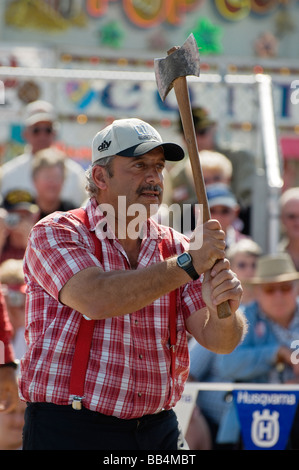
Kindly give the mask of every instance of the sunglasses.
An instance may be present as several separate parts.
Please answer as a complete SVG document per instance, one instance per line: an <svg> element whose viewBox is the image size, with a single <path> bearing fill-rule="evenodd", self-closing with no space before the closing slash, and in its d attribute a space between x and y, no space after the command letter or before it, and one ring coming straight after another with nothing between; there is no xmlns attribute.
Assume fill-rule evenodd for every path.
<svg viewBox="0 0 299 470"><path fill-rule="evenodd" d="M241 269L250 268L255 269L256 267L256 263L254 262L249 262L241 261L236 264L237 269L238 268Z"/></svg>
<svg viewBox="0 0 299 470"><path fill-rule="evenodd" d="M55 130L51 127L49 126L47 127L34 127L31 132L35 135L38 135L43 132L49 135L53 133L54 131Z"/></svg>
<svg viewBox="0 0 299 470"><path fill-rule="evenodd" d="M25 297L26 299L25 293L15 289L11 288L10 288L6 285L3 284L2 288L5 296L6 302L9 307L21 307L25 306Z"/></svg>
<svg viewBox="0 0 299 470"><path fill-rule="evenodd" d="M216 209L212 207L211 209L210 207L210 210L211 214L226 215L227 215L231 214L232 210L230 208L226 207L224 207L220 209Z"/></svg>
<svg viewBox="0 0 299 470"><path fill-rule="evenodd" d="M264 285L263 284L262 289L265 294L271 295L278 291L282 293L282 294L291 292L293 288L293 283L283 283L281 284L274 284Z"/></svg>
<svg viewBox="0 0 299 470"><path fill-rule="evenodd" d="M289 220L292 220L293 221L299 218L299 214L291 213L287 213L289 214L285 214L285 218Z"/></svg>
<svg viewBox="0 0 299 470"><path fill-rule="evenodd" d="M210 128L206 128L204 129L196 130L196 134L200 136L204 136L205 135L209 132Z"/></svg>
<svg viewBox="0 0 299 470"><path fill-rule="evenodd" d="M204 176L204 180L206 185L212 184L215 183L221 182L223 178L222 176L217 174L218 175L213 175L210 177Z"/></svg>

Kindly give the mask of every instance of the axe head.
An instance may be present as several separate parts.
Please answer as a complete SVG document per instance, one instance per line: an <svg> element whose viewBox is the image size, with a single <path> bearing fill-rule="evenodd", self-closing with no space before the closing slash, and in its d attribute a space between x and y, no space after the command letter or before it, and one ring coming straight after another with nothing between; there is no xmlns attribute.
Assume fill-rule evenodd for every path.
<svg viewBox="0 0 299 470"><path fill-rule="evenodd" d="M167 57L154 60L154 67L158 91L163 102L164 101L168 93L173 87L173 82L179 77L191 75L200 76L200 61L198 47L193 34L190 34L184 44L180 47L175 48L174 52L169 53Z"/></svg>

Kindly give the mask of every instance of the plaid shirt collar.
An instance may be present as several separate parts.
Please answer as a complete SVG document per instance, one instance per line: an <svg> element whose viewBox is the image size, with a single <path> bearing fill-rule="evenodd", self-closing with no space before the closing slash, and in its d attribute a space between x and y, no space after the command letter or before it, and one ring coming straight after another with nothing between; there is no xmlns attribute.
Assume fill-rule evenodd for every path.
<svg viewBox="0 0 299 470"><path fill-rule="evenodd" d="M95 197L93 197L87 202L86 209L90 225L90 231L96 231L97 235L99 230L105 229L105 238L116 241L117 239L114 231L112 226L107 219L102 210ZM162 226L157 224L155 220L149 217L143 224L140 231L140 238L142 239L142 243L149 239L154 240L159 244L164 237L166 233Z"/></svg>

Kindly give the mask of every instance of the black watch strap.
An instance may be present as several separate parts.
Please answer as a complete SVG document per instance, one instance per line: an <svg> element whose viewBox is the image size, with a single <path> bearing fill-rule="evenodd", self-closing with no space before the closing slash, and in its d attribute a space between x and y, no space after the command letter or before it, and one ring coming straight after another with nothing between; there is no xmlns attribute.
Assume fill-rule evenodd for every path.
<svg viewBox="0 0 299 470"><path fill-rule="evenodd" d="M193 280L197 280L199 277L199 276L193 265L189 265L191 266L184 268L185 270L188 274Z"/></svg>
<svg viewBox="0 0 299 470"><path fill-rule="evenodd" d="M178 256L177 261L178 266L182 269L190 276L192 280L196 280L200 277L199 276L193 265L192 259L191 255L187 252L185 252Z"/></svg>

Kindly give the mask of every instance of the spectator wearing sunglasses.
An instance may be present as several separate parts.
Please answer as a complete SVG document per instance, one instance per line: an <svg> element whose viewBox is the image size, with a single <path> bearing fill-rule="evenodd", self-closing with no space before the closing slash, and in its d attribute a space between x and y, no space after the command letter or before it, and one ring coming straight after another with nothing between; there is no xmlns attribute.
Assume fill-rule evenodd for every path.
<svg viewBox="0 0 299 470"><path fill-rule="evenodd" d="M290 256L286 252L261 256L257 261L256 274L248 281L254 288L256 301L245 307L244 312L249 324L248 334L240 345L231 354L221 357L221 363L218 370L222 371L222 378L231 381L261 383L299 383L299 365L293 359L292 355L296 349L294 341L298 341L299 335L299 299L297 294L299 275ZM293 426L288 447L292 449L299 449L299 413L297 412ZM239 429L234 407L231 405L228 417L231 424L230 429ZM228 430L223 428L223 436L229 437Z"/></svg>
<svg viewBox="0 0 299 470"><path fill-rule="evenodd" d="M17 189L27 190L34 198L36 194L32 178L32 164L35 154L41 150L55 145L58 125L56 114L52 105L45 101L40 100L31 103L25 108L24 129L23 136L27 144L23 154L7 162L2 166L1 187L2 198L6 196L8 192ZM65 158L66 174L62 192L62 197L73 202L76 206L80 206L88 196L85 190L85 173L82 166L70 158Z"/></svg>
<svg viewBox="0 0 299 470"><path fill-rule="evenodd" d="M27 245L28 237L33 225L37 222L39 214L39 208L34 202L30 193L22 190L16 190L8 193L3 202L0 208L0 263L10 258L19 259L23 259Z"/></svg>
<svg viewBox="0 0 299 470"><path fill-rule="evenodd" d="M258 259L262 254L262 249L257 243L249 238L244 238L230 246L226 252L227 257L231 264L231 268L236 274L242 284L243 291L242 300L242 306L246 305L255 300L255 298L253 286L247 284L246 281L254 276Z"/></svg>
<svg viewBox="0 0 299 470"><path fill-rule="evenodd" d="M239 223L239 217L240 207L235 196L228 185L220 184L209 185L206 189L207 198L211 214L211 218L219 221L223 230L226 235L226 247L228 248L238 241L242 239L248 238L248 236L242 233L238 227Z"/></svg>
<svg viewBox="0 0 299 470"><path fill-rule="evenodd" d="M183 161L183 172L182 170L182 166L174 167L170 172L174 188L172 196L175 203L180 205L181 209L181 223L184 233L188 233L194 229L196 224L194 206L197 201L194 185L190 186L189 181L193 180L191 164L189 159ZM210 150L201 150L199 155L203 177L206 187L212 184L221 183L228 185L230 185L232 174L232 165L226 156L218 152ZM192 209L190 212L190 205Z"/></svg>
<svg viewBox="0 0 299 470"><path fill-rule="evenodd" d="M281 195L280 202L280 207L282 231L282 238L279 244L279 251L286 251L291 257L298 272L299 270L299 187L294 187L287 190Z"/></svg>
<svg viewBox="0 0 299 470"><path fill-rule="evenodd" d="M242 232L250 236L250 209L252 197L252 193L255 171L255 165L253 156L239 146L223 144L219 144L217 136L217 122L211 118L208 111L204 108L200 106L192 108L193 119L199 153L203 150L214 151L225 155L232 165L232 172L230 184L226 181L219 181L230 185L233 193L234 193L240 206L240 214L239 216L243 223ZM173 202L182 203L194 202L196 198L193 179L190 167L189 159L185 158L179 169L175 168L170 174L171 183L174 196ZM182 136L184 135L181 121L179 118L179 130Z"/></svg>

